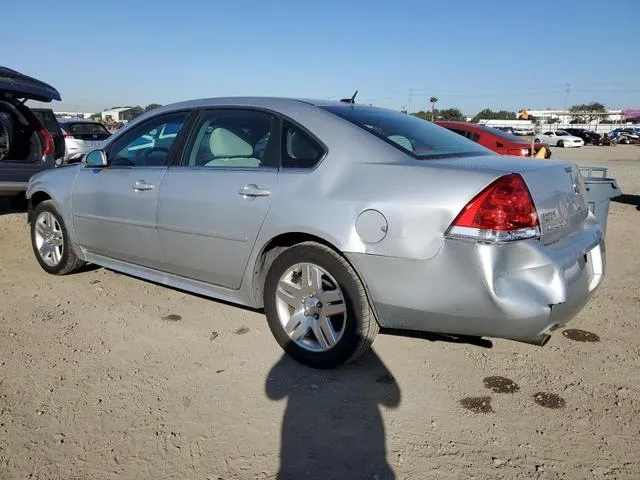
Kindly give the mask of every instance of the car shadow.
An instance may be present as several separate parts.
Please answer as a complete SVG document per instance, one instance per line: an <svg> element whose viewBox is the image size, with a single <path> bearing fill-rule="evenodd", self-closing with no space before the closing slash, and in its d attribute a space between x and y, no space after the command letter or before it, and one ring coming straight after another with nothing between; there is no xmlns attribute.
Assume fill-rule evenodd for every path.
<svg viewBox="0 0 640 480"><path fill-rule="evenodd" d="M494 344L490 340L480 337L452 334L436 333L432 332L398 329L384 328L380 330L380 334L427 340L433 342L440 342L466 344L488 349L492 348Z"/></svg>
<svg viewBox="0 0 640 480"><path fill-rule="evenodd" d="M17 209L13 207L10 203L8 198L4 197L0 197L0 216L3 215L25 213L28 211L25 209Z"/></svg>
<svg viewBox="0 0 640 480"><path fill-rule="evenodd" d="M362 358L351 364L333 370L316 370L303 366L285 355L273 366L266 379L265 390L268 398L275 401L288 399L282 423L278 479L357 479L374 478L382 480L395 479L395 475L387 460L385 430L380 407L396 408L400 404L401 392L396 380L373 350Z"/></svg>
<svg viewBox="0 0 640 480"><path fill-rule="evenodd" d="M640 195L627 194L623 194L618 196L611 199L613 202L620 203L635 206L637 210L640 210Z"/></svg>

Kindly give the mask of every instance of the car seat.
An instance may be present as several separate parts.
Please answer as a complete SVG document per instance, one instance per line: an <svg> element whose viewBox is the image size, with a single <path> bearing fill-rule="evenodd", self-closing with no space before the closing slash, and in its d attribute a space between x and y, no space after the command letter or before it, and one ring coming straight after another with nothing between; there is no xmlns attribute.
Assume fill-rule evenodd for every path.
<svg viewBox="0 0 640 480"><path fill-rule="evenodd" d="M254 151L252 146L233 132L221 127L217 127L211 133L209 141L209 146L213 160L208 161L204 166L213 167L259 167L261 163L259 159L253 157Z"/></svg>

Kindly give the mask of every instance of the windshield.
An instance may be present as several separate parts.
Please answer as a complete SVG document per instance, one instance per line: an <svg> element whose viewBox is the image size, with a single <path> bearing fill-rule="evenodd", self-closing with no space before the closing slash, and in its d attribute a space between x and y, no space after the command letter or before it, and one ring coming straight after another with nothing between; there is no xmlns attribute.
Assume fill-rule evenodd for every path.
<svg viewBox="0 0 640 480"><path fill-rule="evenodd" d="M415 158L422 159L435 158L445 156L455 156L484 155L491 154L491 151L455 133L414 116L394 111L362 106L343 105L338 106L326 106L322 108L368 131L374 135L386 141L400 150L411 155Z"/></svg>

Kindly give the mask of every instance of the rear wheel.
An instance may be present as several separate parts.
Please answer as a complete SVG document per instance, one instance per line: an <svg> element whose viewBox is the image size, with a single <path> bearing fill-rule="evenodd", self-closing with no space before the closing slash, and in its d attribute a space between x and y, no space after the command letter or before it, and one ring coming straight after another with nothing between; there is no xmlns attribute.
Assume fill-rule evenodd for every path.
<svg viewBox="0 0 640 480"><path fill-rule="evenodd" d="M557 143L557 147L561 147L562 148L564 147L564 143L563 140L559 140Z"/></svg>
<svg viewBox="0 0 640 480"><path fill-rule="evenodd" d="M271 331L282 349L297 361L314 368L333 368L358 358L369 349L379 329L368 301L363 284L353 269L346 260L330 248L315 242L305 242L289 248L280 254L272 263L267 274L264 291L264 308Z"/></svg>
<svg viewBox="0 0 640 480"><path fill-rule="evenodd" d="M69 274L81 268L86 263L75 255L64 221L52 202L48 200L37 205L32 214L31 225L31 232L32 248L37 259L42 268L49 273L59 275Z"/></svg>

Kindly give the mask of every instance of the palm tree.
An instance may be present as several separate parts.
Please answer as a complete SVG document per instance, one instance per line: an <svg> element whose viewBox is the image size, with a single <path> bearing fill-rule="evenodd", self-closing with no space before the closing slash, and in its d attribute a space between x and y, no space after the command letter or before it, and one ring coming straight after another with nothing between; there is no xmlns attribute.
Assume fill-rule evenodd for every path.
<svg viewBox="0 0 640 480"><path fill-rule="evenodd" d="M429 100L432 105L431 112L431 121L434 121L434 115L435 105L438 100L438 98L434 96L431 96Z"/></svg>

